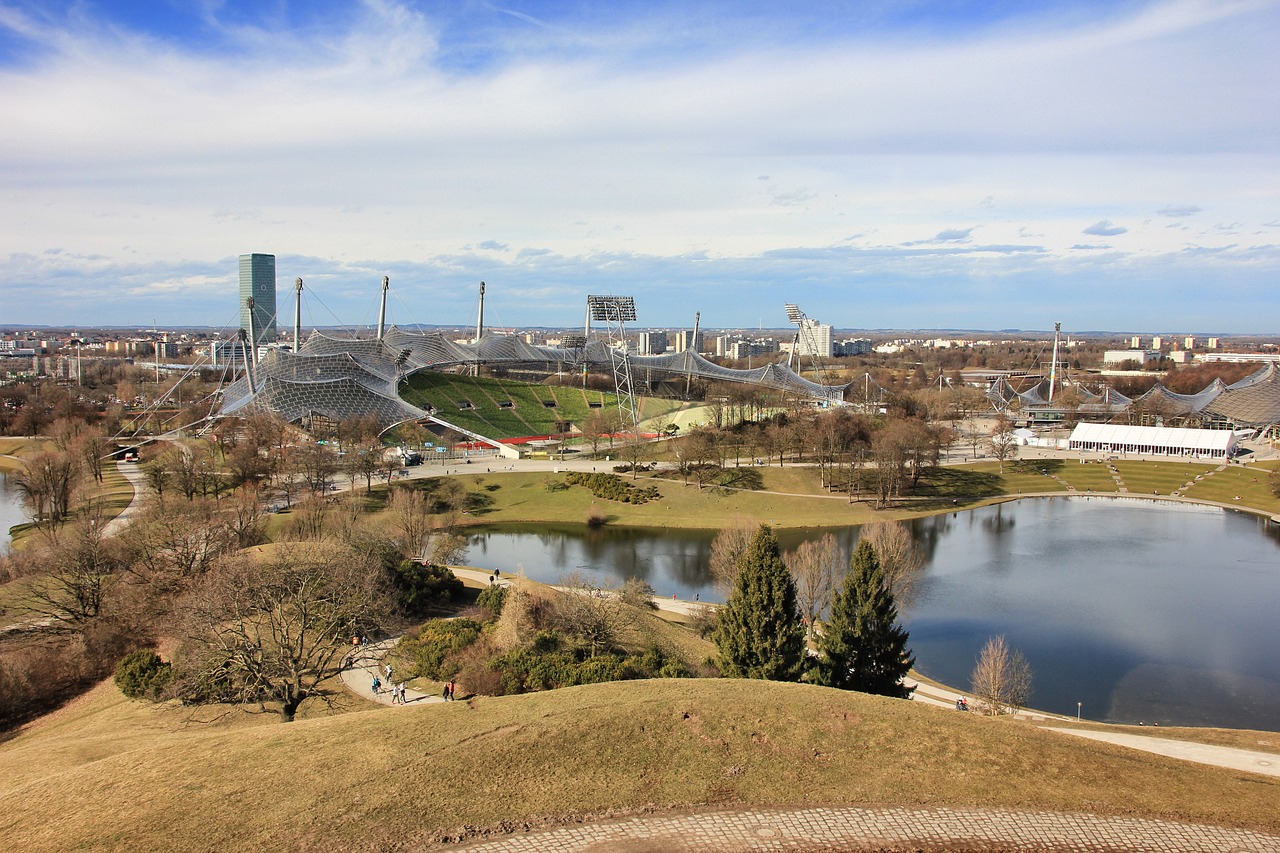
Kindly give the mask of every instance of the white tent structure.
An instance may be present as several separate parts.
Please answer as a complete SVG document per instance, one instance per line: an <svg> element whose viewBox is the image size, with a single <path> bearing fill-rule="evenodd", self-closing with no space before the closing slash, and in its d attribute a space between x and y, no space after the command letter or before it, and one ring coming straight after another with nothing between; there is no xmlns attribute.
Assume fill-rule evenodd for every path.
<svg viewBox="0 0 1280 853"><path fill-rule="evenodd" d="M1069 449L1117 454L1157 455L1217 459L1229 459L1235 451L1237 440L1234 431L1199 429L1133 426L1089 423L1081 423L1075 427L1068 443Z"/></svg>

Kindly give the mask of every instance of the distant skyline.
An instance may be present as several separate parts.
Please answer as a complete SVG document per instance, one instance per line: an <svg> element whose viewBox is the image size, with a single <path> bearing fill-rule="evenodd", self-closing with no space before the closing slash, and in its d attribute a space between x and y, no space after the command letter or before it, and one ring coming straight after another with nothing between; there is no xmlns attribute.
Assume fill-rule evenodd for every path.
<svg viewBox="0 0 1280 853"><path fill-rule="evenodd" d="M275 254L282 326L291 325L293 279L303 277L305 325L374 323L382 275L391 276L390 323L473 324L478 281L487 281L486 326L574 326L588 292L635 295L640 327L690 327L698 310L705 328L785 328L784 302L840 329L1053 329L1249 334L1280 332L1280 4L1274 0L1042 0L1018 4L892 0L811 3L784 11L774 2L479 2L288 0L0 0L0 324L238 327L238 255Z"/></svg>

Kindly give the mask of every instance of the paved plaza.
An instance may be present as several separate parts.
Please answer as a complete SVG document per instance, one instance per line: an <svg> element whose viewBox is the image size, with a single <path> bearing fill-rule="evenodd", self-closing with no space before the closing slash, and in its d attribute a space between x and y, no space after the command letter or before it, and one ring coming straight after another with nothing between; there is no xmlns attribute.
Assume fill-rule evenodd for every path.
<svg viewBox="0 0 1280 853"><path fill-rule="evenodd" d="M712 811L661 816L644 816L563 827L460 845L451 849L491 853L637 853L643 851L717 853L764 851L987 851L1111 853L1125 850L1157 853L1278 853L1280 837L1248 831L1170 822L1082 814L946 808L813 808L742 811Z"/></svg>

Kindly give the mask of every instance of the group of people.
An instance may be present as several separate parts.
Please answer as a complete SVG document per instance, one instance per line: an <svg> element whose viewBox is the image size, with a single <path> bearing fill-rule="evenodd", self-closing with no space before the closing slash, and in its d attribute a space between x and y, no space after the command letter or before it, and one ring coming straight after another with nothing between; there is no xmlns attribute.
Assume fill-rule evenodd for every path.
<svg viewBox="0 0 1280 853"><path fill-rule="evenodd" d="M388 678L386 684L390 685L392 695L392 704L407 704L406 691L406 687L404 681L397 684L390 682L390 666L387 666ZM381 693L384 686L381 676L375 674L372 681L372 692L376 695Z"/></svg>

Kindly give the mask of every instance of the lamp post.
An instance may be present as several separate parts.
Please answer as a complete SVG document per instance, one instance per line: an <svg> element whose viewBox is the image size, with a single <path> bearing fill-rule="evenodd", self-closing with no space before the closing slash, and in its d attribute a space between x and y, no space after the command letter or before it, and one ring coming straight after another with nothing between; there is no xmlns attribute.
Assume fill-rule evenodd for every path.
<svg viewBox="0 0 1280 853"><path fill-rule="evenodd" d="M1077 706L1077 722L1081 722L1081 713L1082 703L1078 701Z"/></svg>

